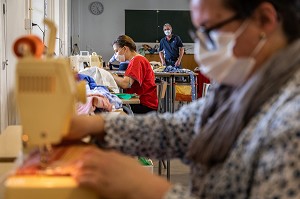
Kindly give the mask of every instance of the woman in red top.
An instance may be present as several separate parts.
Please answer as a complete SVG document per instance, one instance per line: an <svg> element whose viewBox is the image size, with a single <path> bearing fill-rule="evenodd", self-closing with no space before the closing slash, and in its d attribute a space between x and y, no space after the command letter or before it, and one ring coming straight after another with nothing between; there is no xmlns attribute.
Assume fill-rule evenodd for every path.
<svg viewBox="0 0 300 199"><path fill-rule="evenodd" d="M117 61L122 62L129 60L128 68L126 69L124 77L113 76L118 86L124 89L126 93L135 93L139 95L140 100L140 104L135 104L131 105L131 108L134 113L146 113L152 111L156 111L158 106L157 90L155 82L155 76L153 71L149 62L145 57L141 55L136 52L136 46L133 40L129 36L125 35L121 35L113 43L113 47Z"/></svg>

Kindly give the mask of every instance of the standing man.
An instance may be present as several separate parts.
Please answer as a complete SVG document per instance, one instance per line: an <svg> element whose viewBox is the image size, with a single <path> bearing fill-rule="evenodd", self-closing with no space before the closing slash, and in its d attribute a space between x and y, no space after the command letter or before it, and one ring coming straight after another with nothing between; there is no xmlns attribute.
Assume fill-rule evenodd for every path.
<svg viewBox="0 0 300 199"><path fill-rule="evenodd" d="M163 26L163 30L166 36L160 40L159 54L162 65L167 66L174 66L182 68L181 67L181 60L183 56L184 52L183 44L179 36L172 34L172 26L168 23L167 23Z"/></svg>

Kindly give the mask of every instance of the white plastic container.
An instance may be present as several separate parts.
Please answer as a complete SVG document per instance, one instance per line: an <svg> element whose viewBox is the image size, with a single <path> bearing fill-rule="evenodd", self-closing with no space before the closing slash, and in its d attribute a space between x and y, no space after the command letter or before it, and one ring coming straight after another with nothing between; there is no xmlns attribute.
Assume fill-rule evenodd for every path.
<svg viewBox="0 0 300 199"><path fill-rule="evenodd" d="M95 52L94 51L90 57L90 66L92 67L96 66L97 67L103 68L103 64L102 57L96 54L98 53Z"/></svg>

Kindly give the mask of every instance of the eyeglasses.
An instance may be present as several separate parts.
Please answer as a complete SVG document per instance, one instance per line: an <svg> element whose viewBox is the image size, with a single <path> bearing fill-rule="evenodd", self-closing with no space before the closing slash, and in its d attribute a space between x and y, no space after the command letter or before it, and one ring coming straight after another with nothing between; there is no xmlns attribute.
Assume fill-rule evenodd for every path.
<svg viewBox="0 0 300 199"><path fill-rule="evenodd" d="M225 20L220 22L209 28L205 28L204 26L200 26L200 28L199 29L195 31L191 30L190 33L191 37L195 40L199 40L200 44L208 50L215 50L216 48L216 44L214 40L212 38L210 33L214 30L218 29L231 22L240 18L239 15L235 15Z"/></svg>
<svg viewBox="0 0 300 199"><path fill-rule="evenodd" d="M124 47L119 47L119 48L115 50L115 54L119 53Z"/></svg>

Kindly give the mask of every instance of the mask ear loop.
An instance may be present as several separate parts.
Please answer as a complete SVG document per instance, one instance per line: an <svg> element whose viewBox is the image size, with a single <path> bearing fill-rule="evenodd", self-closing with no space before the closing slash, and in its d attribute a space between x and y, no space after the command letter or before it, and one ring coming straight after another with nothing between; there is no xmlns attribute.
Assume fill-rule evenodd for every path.
<svg viewBox="0 0 300 199"><path fill-rule="evenodd" d="M265 33L263 32L261 33L260 34L260 40L258 44L253 51L250 56L251 57L255 57L263 47L265 44L267 39L265 38L267 38Z"/></svg>
<svg viewBox="0 0 300 199"><path fill-rule="evenodd" d="M242 23L242 24L234 34L235 35L235 39L237 39L245 30L249 24L250 22L247 20Z"/></svg>

